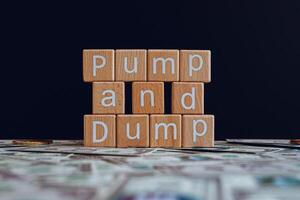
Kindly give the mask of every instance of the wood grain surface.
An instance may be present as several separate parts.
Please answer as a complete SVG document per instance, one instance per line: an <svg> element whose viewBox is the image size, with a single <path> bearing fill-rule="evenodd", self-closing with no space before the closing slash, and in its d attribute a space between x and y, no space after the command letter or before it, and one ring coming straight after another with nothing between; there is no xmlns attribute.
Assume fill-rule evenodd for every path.
<svg viewBox="0 0 300 200"><path fill-rule="evenodd" d="M181 115L150 115L150 147L156 147L175 148L180 148L181 146Z"/></svg>
<svg viewBox="0 0 300 200"><path fill-rule="evenodd" d="M207 83L211 81L211 52L208 50L180 50L180 81L184 81L203 82Z"/></svg>
<svg viewBox="0 0 300 200"><path fill-rule="evenodd" d="M117 118L117 147L149 147L149 115L118 115Z"/></svg>
<svg viewBox="0 0 300 200"><path fill-rule="evenodd" d="M93 82L93 114L124 114L125 112L125 99L124 82Z"/></svg>
<svg viewBox="0 0 300 200"><path fill-rule="evenodd" d="M84 118L84 146L93 147L116 147L116 116L114 115L85 115ZM104 126L106 126L107 130L107 138L101 142L96 141L101 139L105 137L104 136L105 129ZM96 142L94 141L93 140L93 134L95 134ZM105 124L100 124L103 123Z"/></svg>
<svg viewBox="0 0 300 200"><path fill-rule="evenodd" d="M115 61L114 59L115 55L114 50L110 49L105 50L97 49L86 49L84 50L83 51L83 79L85 82L106 81L113 81L115 80L114 71L115 66L114 65Z"/></svg>
<svg viewBox="0 0 300 200"><path fill-rule="evenodd" d="M182 142L182 146L185 147L213 147L214 145L214 116L212 115L183 115L183 127Z"/></svg>
<svg viewBox="0 0 300 200"><path fill-rule="evenodd" d="M203 83L193 82L173 82L172 85L172 113L181 114L189 113L190 114L203 114L204 112L204 85Z"/></svg>
<svg viewBox="0 0 300 200"><path fill-rule="evenodd" d="M158 113L156 114L164 113L164 83L162 82L133 82L132 87L132 110L134 114L145 114Z"/></svg>
<svg viewBox="0 0 300 200"><path fill-rule="evenodd" d="M148 50L148 81L162 81L166 82L179 81L179 50ZM173 66L173 71L172 69Z"/></svg>
<svg viewBox="0 0 300 200"><path fill-rule="evenodd" d="M127 49L129 50L116 50L116 80L119 81L131 82L132 81L146 81L147 79L147 51L145 50L133 50Z"/></svg>

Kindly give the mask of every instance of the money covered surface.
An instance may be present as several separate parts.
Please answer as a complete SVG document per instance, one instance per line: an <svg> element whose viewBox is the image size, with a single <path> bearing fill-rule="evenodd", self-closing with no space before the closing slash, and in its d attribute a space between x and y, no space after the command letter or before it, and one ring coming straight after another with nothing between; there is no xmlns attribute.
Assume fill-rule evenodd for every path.
<svg viewBox="0 0 300 200"><path fill-rule="evenodd" d="M154 148L103 148L83 147L81 141L55 141L34 145L23 142L16 143L9 140L0 140L0 197L7 200L20 199L86 199L114 199L118 200L145 199L169 199L206 200L222 199L226 200L247 199L298 199L300 195L300 145L292 145L293 148L277 146L278 140L271 146L262 146L259 141L252 141L251 145L230 143L223 141L217 141L214 148L186 148L176 149ZM259 146L254 146L255 142L259 143Z"/></svg>

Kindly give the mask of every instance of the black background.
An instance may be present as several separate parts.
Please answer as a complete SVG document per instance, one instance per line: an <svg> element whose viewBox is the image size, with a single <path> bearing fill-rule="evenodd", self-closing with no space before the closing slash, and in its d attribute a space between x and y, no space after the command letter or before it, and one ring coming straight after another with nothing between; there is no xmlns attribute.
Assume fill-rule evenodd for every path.
<svg viewBox="0 0 300 200"><path fill-rule="evenodd" d="M31 138L82 139L83 115L91 112L91 86L82 81L82 48L139 48L210 49L212 53L212 83L205 86L205 112L216 116L216 138L299 138L300 84L299 75L300 59L300 1L227 1L141 1L108 1L86 2L85 1L64 3L26 2L12 2L1 6L1 90L0 138Z"/></svg>

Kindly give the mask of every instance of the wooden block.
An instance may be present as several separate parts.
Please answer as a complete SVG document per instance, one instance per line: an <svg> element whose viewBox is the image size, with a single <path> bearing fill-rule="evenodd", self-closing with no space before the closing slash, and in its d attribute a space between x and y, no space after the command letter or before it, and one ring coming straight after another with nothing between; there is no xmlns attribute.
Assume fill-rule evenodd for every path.
<svg viewBox="0 0 300 200"><path fill-rule="evenodd" d="M147 54L147 50L116 50L116 80L119 81L129 81L127 82L134 81L145 81L147 80L146 73L147 69L146 68L147 64L147 60L146 58Z"/></svg>
<svg viewBox="0 0 300 200"><path fill-rule="evenodd" d="M157 147L176 148L180 148L181 146L181 115L151 115L150 118L150 147Z"/></svg>
<svg viewBox="0 0 300 200"><path fill-rule="evenodd" d="M85 115L84 118L84 146L95 147L116 147L116 126L115 122L116 120L116 116L114 115Z"/></svg>
<svg viewBox="0 0 300 200"><path fill-rule="evenodd" d="M83 50L83 78L85 82L104 81L113 81L114 79L114 50L98 50L94 49L96 50Z"/></svg>
<svg viewBox="0 0 300 200"><path fill-rule="evenodd" d="M214 145L214 116L212 115L183 115L183 126L182 145L184 147L213 147Z"/></svg>
<svg viewBox="0 0 300 200"><path fill-rule="evenodd" d="M206 82L210 82L211 80L211 52L208 50L180 50L180 81L193 81Z"/></svg>
<svg viewBox="0 0 300 200"><path fill-rule="evenodd" d="M125 99L124 92L124 83L122 82L93 82L93 114L121 114L125 113L125 108L124 103Z"/></svg>
<svg viewBox="0 0 300 200"><path fill-rule="evenodd" d="M177 50L148 50L148 81L162 81L166 82L179 81L179 51Z"/></svg>
<svg viewBox="0 0 300 200"><path fill-rule="evenodd" d="M179 82L176 82L172 83L172 113L181 114L187 113L194 114L203 114L204 112L204 84L202 83L195 83Z"/></svg>
<svg viewBox="0 0 300 200"><path fill-rule="evenodd" d="M149 147L149 116L147 115L118 115L117 118L117 147Z"/></svg>
<svg viewBox="0 0 300 200"><path fill-rule="evenodd" d="M133 82L132 87L132 110L134 114L143 114L158 113L156 114L164 113L164 83L160 82Z"/></svg>

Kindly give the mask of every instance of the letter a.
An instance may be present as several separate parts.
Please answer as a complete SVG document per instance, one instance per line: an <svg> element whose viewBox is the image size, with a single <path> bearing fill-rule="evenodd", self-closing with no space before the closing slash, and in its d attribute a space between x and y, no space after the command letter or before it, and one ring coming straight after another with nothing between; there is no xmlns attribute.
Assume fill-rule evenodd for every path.
<svg viewBox="0 0 300 200"><path fill-rule="evenodd" d="M93 58L93 76L96 76L96 72L98 68L99 69L105 66L106 64L106 58L104 56L98 55L94 55ZM102 61L100 65L97 65L97 59L101 59L101 61Z"/></svg>
<svg viewBox="0 0 300 200"><path fill-rule="evenodd" d="M195 87L192 87L192 92L190 93L184 93L181 98L181 103L184 109L189 109L187 110L194 109L195 109ZM186 105L185 100L186 97L190 97L191 99L191 105L189 106Z"/></svg>
<svg viewBox="0 0 300 200"><path fill-rule="evenodd" d="M108 128L106 124L104 122L100 121L93 121L93 132L92 130L93 138L93 143L100 143L106 140L107 138L108 132ZM98 125L102 126L104 131L103 134L102 138L99 139L98 140L96 135L97 131L97 125Z"/></svg>
<svg viewBox="0 0 300 200"><path fill-rule="evenodd" d="M112 90L107 90L103 91L102 95L106 95L108 93L112 95L110 96L105 97L101 100L101 104L105 107L114 106L116 106L116 96L114 91ZM106 102L109 101L111 102Z"/></svg>

